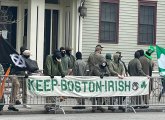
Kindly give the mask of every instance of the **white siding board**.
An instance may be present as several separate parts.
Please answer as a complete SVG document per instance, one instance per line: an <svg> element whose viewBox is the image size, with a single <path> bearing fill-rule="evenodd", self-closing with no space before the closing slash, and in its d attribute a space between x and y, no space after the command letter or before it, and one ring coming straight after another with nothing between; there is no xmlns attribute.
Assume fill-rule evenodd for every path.
<svg viewBox="0 0 165 120"><path fill-rule="evenodd" d="M113 54L117 51L122 51L123 60L127 63L134 57L134 51L135 51L139 49L144 49L144 51L146 51L148 47L147 45L138 45L137 43L137 39L138 27L137 29L138 21L138 0L120 0L119 7L120 7L119 20L119 43L117 44L104 43L100 43L104 48L102 52L103 56L104 55L109 52ZM82 37L83 41L82 45L83 49L83 57L86 61L90 53L94 51L95 47L98 43L99 31L99 0L86 0L86 6L88 11L87 13L87 17L84 18L83 25L83 33ZM157 9L157 30L156 34L157 40L157 44L165 48L165 0L158 0ZM154 59L157 64L156 59L156 53L154 53L153 56L153 61Z"/></svg>
<svg viewBox="0 0 165 120"><path fill-rule="evenodd" d="M165 11L164 13L165 9L165 1L164 0L160 0L158 1L157 10L157 43L156 41L157 45L161 45L160 46L165 48Z"/></svg>

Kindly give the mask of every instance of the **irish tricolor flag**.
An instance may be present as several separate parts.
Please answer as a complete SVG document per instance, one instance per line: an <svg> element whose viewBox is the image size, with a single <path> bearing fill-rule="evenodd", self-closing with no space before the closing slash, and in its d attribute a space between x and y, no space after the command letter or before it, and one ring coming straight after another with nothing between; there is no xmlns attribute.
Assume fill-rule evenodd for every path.
<svg viewBox="0 0 165 120"><path fill-rule="evenodd" d="M158 46L156 46L157 56L158 62L159 72L161 76L165 76L165 49Z"/></svg>

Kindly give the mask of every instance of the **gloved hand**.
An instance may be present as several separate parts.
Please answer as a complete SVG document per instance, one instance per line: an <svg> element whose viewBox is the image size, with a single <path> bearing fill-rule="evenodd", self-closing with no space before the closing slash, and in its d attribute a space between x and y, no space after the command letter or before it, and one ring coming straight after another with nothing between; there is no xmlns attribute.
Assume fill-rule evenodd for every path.
<svg viewBox="0 0 165 120"><path fill-rule="evenodd" d="M65 77L64 73L62 76L61 74L61 78L64 78Z"/></svg>
<svg viewBox="0 0 165 120"><path fill-rule="evenodd" d="M109 77L109 74L107 73L105 73L104 76Z"/></svg>
<svg viewBox="0 0 165 120"><path fill-rule="evenodd" d="M118 78L121 79L125 78L124 77L124 76L118 74Z"/></svg>
<svg viewBox="0 0 165 120"><path fill-rule="evenodd" d="M51 79L53 79L55 77L52 75L50 75Z"/></svg>
<svg viewBox="0 0 165 120"><path fill-rule="evenodd" d="M25 77L23 78L28 78L29 75L26 73L25 72Z"/></svg>
<svg viewBox="0 0 165 120"><path fill-rule="evenodd" d="M100 66L101 69L104 69L107 65L106 61L105 63L104 61Z"/></svg>
<svg viewBox="0 0 165 120"><path fill-rule="evenodd" d="M103 79L104 75L102 74L101 73L100 78Z"/></svg>

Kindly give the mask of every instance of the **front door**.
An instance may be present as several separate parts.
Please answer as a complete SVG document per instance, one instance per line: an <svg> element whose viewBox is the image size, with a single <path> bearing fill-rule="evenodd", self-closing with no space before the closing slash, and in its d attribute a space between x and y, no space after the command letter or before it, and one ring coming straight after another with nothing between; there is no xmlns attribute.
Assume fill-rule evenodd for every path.
<svg viewBox="0 0 165 120"><path fill-rule="evenodd" d="M15 50L16 48L16 39L17 23L17 7L11 6L1 6L0 11L0 32L4 35L2 35Z"/></svg>
<svg viewBox="0 0 165 120"><path fill-rule="evenodd" d="M46 56L50 54L56 49L58 48L58 21L59 11L57 10L50 9L46 9L45 12L45 28L44 43L44 62L46 57Z"/></svg>

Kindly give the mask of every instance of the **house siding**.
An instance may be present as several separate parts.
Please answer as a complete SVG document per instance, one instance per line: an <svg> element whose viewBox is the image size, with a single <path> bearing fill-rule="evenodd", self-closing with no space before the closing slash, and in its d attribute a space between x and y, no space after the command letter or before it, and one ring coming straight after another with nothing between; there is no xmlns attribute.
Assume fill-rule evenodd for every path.
<svg viewBox="0 0 165 120"><path fill-rule="evenodd" d="M102 52L103 55L105 56L106 53L114 53L117 51L122 51L123 61L125 61L127 65L128 63L134 56L134 52L139 49L144 49L145 52L148 48L148 45L139 45L137 44L138 24L138 0L120 0L119 7L119 37L118 44L104 43L100 43L104 48ZM83 21L82 36L82 47L83 57L86 61L91 52L93 52L95 47L98 43L99 39L99 0L86 0L86 4L85 4L88 10L87 14L87 18L86 16ZM163 0L158 0L157 3L157 20L156 41L157 45L161 45L160 46L165 48L165 11L165 1ZM153 59L157 64L156 57L156 53L157 52L153 53Z"/></svg>

